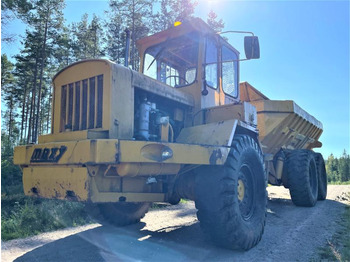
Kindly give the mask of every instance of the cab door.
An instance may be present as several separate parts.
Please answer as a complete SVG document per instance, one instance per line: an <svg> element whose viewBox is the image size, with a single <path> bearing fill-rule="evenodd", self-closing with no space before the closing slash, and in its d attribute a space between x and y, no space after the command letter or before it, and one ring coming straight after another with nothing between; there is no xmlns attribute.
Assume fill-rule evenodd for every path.
<svg viewBox="0 0 350 262"><path fill-rule="evenodd" d="M207 37L205 45L204 68L203 77L204 79L202 89L201 105L201 109L209 108L220 105L220 93L219 70L219 51L218 42L215 38L211 37Z"/></svg>

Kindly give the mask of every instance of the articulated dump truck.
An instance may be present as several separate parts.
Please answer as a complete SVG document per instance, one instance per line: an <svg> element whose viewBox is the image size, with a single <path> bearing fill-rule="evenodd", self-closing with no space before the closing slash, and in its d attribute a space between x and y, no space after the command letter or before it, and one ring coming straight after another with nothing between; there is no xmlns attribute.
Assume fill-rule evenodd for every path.
<svg viewBox="0 0 350 262"><path fill-rule="evenodd" d="M321 154L312 151L323 144L318 140L322 132L322 124L292 101L278 101L269 99L247 82L239 84L239 67L240 55L238 51L200 19L194 19L180 25L139 40L137 44L140 56L140 73L107 60L99 59L86 60L75 63L58 72L53 79L52 129L50 134L39 136L38 143L15 147L14 162L23 169L23 182L25 195L53 199L61 199L84 202L91 215L100 221L119 226L137 223L147 212L152 202L179 203L181 198L194 200L201 227L217 245L232 249L248 250L259 242L264 230L267 208L267 183L289 188L293 203L298 206L314 206L317 201L326 199L327 181L324 161ZM258 38L254 35L244 37L246 59L255 59L260 57Z"/></svg>

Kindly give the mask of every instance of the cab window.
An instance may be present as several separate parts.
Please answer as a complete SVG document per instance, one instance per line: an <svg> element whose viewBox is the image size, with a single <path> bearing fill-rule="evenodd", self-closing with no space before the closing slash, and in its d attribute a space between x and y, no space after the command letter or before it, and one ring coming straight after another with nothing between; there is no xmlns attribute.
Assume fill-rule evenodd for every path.
<svg viewBox="0 0 350 262"><path fill-rule="evenodd" d="M205 69L205 76L206 84L210 87L217 89L218 85L218 50L214 39L210 38L207 38L206 44L206 48L205 63L206 64Z"/></svg>
<svg viewBox="0 0 350 262"><path fill-rule="evenodd" d="M223 46L222 49L222 87L224 92L229 95L233 97L237 97L238 91L238 57L237 53L225 46Z"/></svg>
<svg viewBox="0 0 350 262"><path fill-rule="evenodd" d="M193 32L173 39L169 39L159 45L153 46L147 49L145 54L144 61L143 73L148 76L174 87L180 87L192 84L195 81L197 73L198 56L199 36L197 32Z"/></svg>

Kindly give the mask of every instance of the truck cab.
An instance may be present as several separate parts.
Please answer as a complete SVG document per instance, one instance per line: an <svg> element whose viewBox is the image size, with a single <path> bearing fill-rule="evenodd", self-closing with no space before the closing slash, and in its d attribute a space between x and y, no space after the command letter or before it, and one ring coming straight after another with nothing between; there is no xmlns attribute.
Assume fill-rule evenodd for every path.
<svg viewBox="0 0 350 262"><path fill-rule="evenodd" d="M141 66L140 71L145 75L151 77L187 93L192 94L195 99L197 110L233 103L239 101L239 52L211 29L201 19L196 19L191 23L178 26L138 41L138 46L141 56Z"/></svg>

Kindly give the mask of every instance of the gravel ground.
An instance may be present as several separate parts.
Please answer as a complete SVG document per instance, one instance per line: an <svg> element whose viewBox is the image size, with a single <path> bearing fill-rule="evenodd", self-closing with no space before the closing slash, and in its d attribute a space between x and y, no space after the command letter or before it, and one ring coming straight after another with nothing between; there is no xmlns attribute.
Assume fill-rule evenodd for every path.
<svg viewBox="0 0 350 262"><path fill-rule="evenodd" d="M150 211L140 223L122 228L95 224L51 232L28 238L2 242L2 261L143 261L309 261L318 259L318 248L325 246L337 228L338 219L343 212L345 206L350 204L347 194L350 190L350 186L328 186L328 193L327 200L318 202L316 206L312 208L297 207L292 204L288 191L282 187L268 187L269 196L267 221L263 238L257 246L246 252L232 251L216 247L203 235L196 217L196 210L193 202L184 203L174 206L168 206Z"/></svg>

